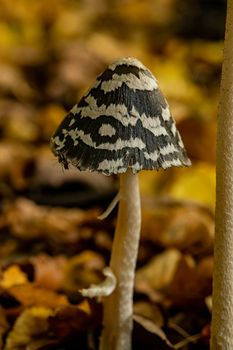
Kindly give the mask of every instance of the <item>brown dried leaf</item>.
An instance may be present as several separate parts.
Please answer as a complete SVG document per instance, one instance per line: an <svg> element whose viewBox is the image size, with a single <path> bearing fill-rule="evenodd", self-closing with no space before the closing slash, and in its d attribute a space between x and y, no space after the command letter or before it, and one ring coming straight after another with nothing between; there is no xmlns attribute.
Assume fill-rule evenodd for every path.
<svg viewBox="0 0 233 350"><path fill-rule="evenodd" d="M182 255L178 250L174 249L170 249L156 256L149 261L149 263L144 266L137 271L135 280L136 288L140 285L141 281L144 283L148 283L152 288L163 291L163 290L167 290L170 284L174 277L174 274L176 270Z"/></svg>
<svg viewBox="0 0 233 350"><path fill-rule="evenodd" d="M0 73L1 77L0 88L1 94L4 93L8 94L10 92L19 98L28 98L33 96L33 91L30 86L26 81L23 76L22 73L18 68L19 67L4 63L6 64L1 63L0 66Z"/></svg>
<svg viewBox="0 0 233 350"><path fill-rule="evenodd" d="M8 260L10 256L16 254L18 250L18 242L14 239L9 238L5 241L1 242L0 249L0 264L4 263ZM3 225L3 228L5 223L3 217L2 219L0 215L0 228L1 229Z"/></svg>
<svg viewBox="0 0 233 350"><path fill-rule="evenodd" d="M167 296L169 296L173 303L180 305L204 305L206 297L211 293L212 283L213 261L213 257L211 256L203 258L199 263L195 262L191 255L182 255L178 250L170 249L152 258L149 263L144 266L136 272L136 278L135 283L136 290L146 293L150 298L151 289L152 289L162 292ZM146 284L148 288L144 288Z"/></svg>
<svg viewBox="0 0 233 350"><path fill-rule="evenodd" d="M43 336L45 337L48 330L48 317L52 315L53 311L48 308L40 306L27 309L19 316L14 325L13 328L8 335L6 341L6 345L4 350L16 350L27 349L30 344L33 340L35 338Z"/></svg>
<svg viewBox="0 0 233 350"><path fill-rule="evenodd" d="M0 177L6 181L7 179L7 183L11 186L10 190L14 189L18 190L22 190L28 187L28 170L32 168L33 162L34 152L32 148L25 147L24 145L17 143L7 143L5 142L0 144Z"/></svg>
<svg viewBox="0 0 233 350"><path fill-rule="evenodd" d="M187 255L183 255L180 259L175 272L169 288L169 294L174 303L180 305L194 305L196 306L205 303L205 298L211 293L212 289L213 258L212 256L203 258L197 265L192 257Z"/></svg>
<svg viewBox="0 0 233 350"><path fill-rule="evenodd" d="M30 258L30 260L33 265L34 269L34 282L36 286L42 287L48 289L55 290L59 290L62 286L64 281L65 271L65 267L68 260L63 256L59 256L51 257L45 254L41 254Z"/></svg>
<svg viewBox="0 0 233 350"><path fill-rule="evenodd" d="M8 330L9 329L9 325L6 317L4 309L1 306L0 308L0 349L4 348L3 347L3 338L5 334Z"/></svg>
<svg viewBox="0 0 233 350"><path fill-rule="evenodd" d="M150 320L160 328L164 326L164 316L162 313L161 308L157 305L150 302L143 301L139 301L135 303L134 304L134 315L142 316L143 317Z"/></svg>
<svg viewBox="0 0 233 350"><path fill-rule="evenodd" d="M7 289L7 293L12 296L25 307L38 306L43 306L49 308L55 308L62 305L67 305L68 303L67 297L64 295L58 294L50 290L44 288L40 288L30 283L21 285L13 286Z"/></svg>
<svg viewBox="0 0 233 350"><path fill-rule="evenodd" d="M56 335L60 339L65 338L77 332L88 331L93 323L93 321L91 317L91 313L90 308L88 308L86 303L85 309L84 307L74 306L69 305L58 309L49 319L49 331Z"/></svg>
<svg viewBox="0 0 233 350"><path fill-rule="evenodd" d="M64 289L68 292L78 292L79 289L84 288L88 288L92 284L97 284L101 282L102 278L102 271L105 265L104 261L102 256L94 252L90 251L84 251L78 255L71 258L68 262L66 266L65 272Z"/></svg>
<svg viewBox="0 0 233 350"><path fill-rule="evenodd" d="M5 207L6 222L12 234L17 237L27 239L34 239L44 235L45 222L45 218L47 214L46 208L41 208L31 201L23 198L17 200L9 206Z"/></svg>
<svg viewBox="0 0 233 350"><path fill-rule="evenodd" d="M30 104L23 104L11 101L6 99L0 102L0 124L4 132L5 137L10 140L20 143L24 143L29 142L33 143L40 137L40 133L37 122L36 118L37 114L37 110ZM15 145L16 149L17 152L17 145Z"/></svg>
<svg viewBox="0 0 233 350"><path fill-rule="evenodd" d="M203 254L212 252L213 246L214 224L214 220L212 214L205 208L196 204L191 203L167 201L167 202L158 203L157 205L145 205L142 214L142 238L153 242L166 248L177 248L195 254Z"/></svg>
<svg viewBox="0 0 233 350"><path fill-rule="evenodd" d="M5 207L5 211L6 223L13 235L21 239L30 240L44 237L59 244L62 244L66 242L71 244L77 241L81 235L82 229L80 228L84 223L92 220L96 220L99 211L92 209L86 211L79 209L52 208L39 206L34 202L24 198L19 198L13 203Z"/></svg>
<svg viewBox="0 0 233 350"><path fill-rule="evenodd" d="M162 329L160 328L154 323L150 320L141 316L135 315L134 314L134 318L133 341L133 350L150 349L169 350L174 348L170 342L169 341Z"/></svg>

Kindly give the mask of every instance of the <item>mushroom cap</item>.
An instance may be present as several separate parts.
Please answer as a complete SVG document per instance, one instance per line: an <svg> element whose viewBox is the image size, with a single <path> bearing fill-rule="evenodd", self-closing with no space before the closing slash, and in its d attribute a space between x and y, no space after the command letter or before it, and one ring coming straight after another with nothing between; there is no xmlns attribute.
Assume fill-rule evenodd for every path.
<svg viewBox="0 0 233 350"><path fill-rule="evenodd" d="M123 58L112 63L103 73L99 75L91 88L71 110L62 122L51 139L51 146L54 153L67 169L69 163L81 170L102 172L106 175L124 173L129 168L135 173L143 169L153 170L161 168L165 169L174 166L189 166L191 163L187 156L186 152L168 105L159 88L157 80L147 68L139 61L133 58Z"/></svg>

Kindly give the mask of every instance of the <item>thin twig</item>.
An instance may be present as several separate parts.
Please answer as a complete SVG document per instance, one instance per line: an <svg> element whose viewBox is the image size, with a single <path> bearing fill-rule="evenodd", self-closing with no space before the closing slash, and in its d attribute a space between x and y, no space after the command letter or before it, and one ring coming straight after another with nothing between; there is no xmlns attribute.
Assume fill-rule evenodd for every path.
<svg viewBox="0 0 233 350"><path fill-rule="evenodd" d="M107 218L112 211L118 203L120 199L120 194L119 191L107 208L102 214L97 217L99 220L103 220Z"/></svg>
<svg viewBox="0 0 233 350"><path fill-rule="evenodd" d="M185 346L190 343L195 342L200 339L201 339L202 336L199 332L198 334L190 336L186 338L174 345L174 347L176 350L181 349Z"/></svg>

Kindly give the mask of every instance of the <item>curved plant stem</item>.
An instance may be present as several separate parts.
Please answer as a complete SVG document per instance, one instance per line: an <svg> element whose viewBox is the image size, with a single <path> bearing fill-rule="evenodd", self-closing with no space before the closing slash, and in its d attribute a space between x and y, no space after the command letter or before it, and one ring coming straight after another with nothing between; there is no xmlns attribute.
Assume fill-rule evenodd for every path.
<svg viewBox="0 0 233 350"><path fill-rule="evenodd" d="M133 322L132 318L133 314L133 293L135 270L140 234L141 218L141 211L138 176L129 170L124 174L120 175L120 199L117 222L112 251L110 266L117 279L117 286L113 294L105 298L104 303L104 313L103 330L100 348L102 350L131 350L131 337Z"/></svg>
<svg viewBox="0 0 233 350"><path fill-rule="evenodd" d="M215 240L214 257L215 261L213 289L213 308L212 329L211 350L233 350L233 0L228 0L226 29L223 66L218 117L217 148L217 166L216 177L217 181L216 198L216 223Z"/></svg>
<svg viewBox="0 0 233 350"><path fill-rule="evenodd" d="M112 201L109 205L108 207L102 214L97 217L99 220L103 220L106 219L113 210L118 203L120 199L120 197L119 192L118 192Z"/></svg>

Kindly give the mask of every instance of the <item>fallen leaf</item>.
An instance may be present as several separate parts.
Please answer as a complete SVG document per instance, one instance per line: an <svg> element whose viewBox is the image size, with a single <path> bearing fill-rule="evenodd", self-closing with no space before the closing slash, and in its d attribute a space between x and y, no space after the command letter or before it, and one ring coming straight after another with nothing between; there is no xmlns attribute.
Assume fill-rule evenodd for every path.
<svg viewBox="0 0 233 350"><path fill-rule="evenodd" d="M45 254L39 254L41 255L34 256L29 259L32 264L34 269L34 284L37 286L53 290L58 290L62 288L64 280L65 272L65 267L67 263L67 259L63 256L54 256L52 257Z"/></svg>
<svg viewBox="0 0 233 350"><path fill-rule="evenodd" d="M64 344L64 348L69 348L70 344L77 347L77 343L82 349L88 349L90 348L87 344L93 331L100 328L101 324L102 314L102 310L98 304L91 302L91 306L86 300L80 304L76 306L72 305L65 306L58 308L52 316L48 319L49 325L49 334L51 335L51 339L56 341L59 344ZM91 348L93 348L92 344Z"/></svg>
<svg viewBox="0 0 233 350"><path fill-rule="evenodd" d="M1 242L0 249L0 264L2 265L10 259L10 257L15 255L16 254L17 254L19 247L18 243L16 240L9 237L7 237L7 239ZM4 230L5 220L3 217L2 219L0 214L0 230L3 228Z"/></svg>
<svg viewBox="0 0 233 350"><path fill-rule="evenodd" d="M9 229L12 235L23 240L47 239L52 243L59 245L69 244L71 249L74 243L81 239L82 230L85 234L85 222L87 223L93 220L97 221L98 210L94 209L86 210L86 211L79 209L54 208L38 205L34 202L23 197L19 198L13 203L6 205L4 209L5 219L5 224Z"/></svg>
<svg viewBox="0 0 233 350"><path fill-rule="evenodd" d="M7 293L12 296L25 307L38 306L42 306L50 308L55 308L59 306L68 304L68 301L66 295L58 294L50 290L44 288L40 288L30 283L21 285L13 286L7 289Z"/></svg>
<svg viewBox="0 0 233 350"><path fill-rule="evenodd" d="M148 319L158 326L160 328L162 328L164 325L165 319L164 321L164 316L160 307L157 305L150 302L144 301L139 301L135 303L134 304L134 315L142 316L144 318Z"/></svg>
<svg viewBox="0 0 233 350"><path fill-rule="evenodd" d="M81 289L90 287L93 283L98 285L103 279L102 271L105 265L102 256L94 252L90 251L84 251L78 255L71 258L68 262L65 269L65 273L64 288L67 292L76 293Z"/></svg>
<svg viewBox="0 0 233 350"><path fill-rule="evenodd" d="M133 320L134 318L133 339L133 349L136 350L140 350L144 348L147 349L156 349L165 350L174 349L174 348L164 333L161 328L160 328L154 323L146 318L142 317L143 316L134 315Z"/></svg>
<svg viewBox="0 0 233 350"><path fill-rule="evenodd" d="M28 98L32 97L33 93L33 91L30 86L25 80L22 74L22 71L16 66L11 65L5 63L4 65L1 61L0 66L1 81L0 86L1 94L6 93L4 94L9 94L9 91L10 92L19 98Z"/></svg>
<svg viewBox="0 0 233 350"><path fill-rule="evenodd" d="M9 333L6 339L6 344L4 350L13 350L30 349L30 344L34 338L45 336L48 330L48 318L52 315L53 311L48 308L40 306L26 309L17 319L12 329Z"/></svg>
<svg viewBox="0 0 233 350"><path fill-rule="evenodd" d="M173 279L174 275L182 255L178 250L174 249L169 249L164 252L160 254L151 259L146 265L136 271L136 275L135 282L136 286L142 281L146 281L152 288L163 291L163 290L167 290L170 284Z"/></svg>
<svg viewBox="0 0 233 350"><path fill-rule="evenodd" d="M86 332L91 326L93 322L89 311L85 311L77 306L64 306L66 307L59 308L54 314L50 316L49 321L49 331L61 339L63 339L69 336L74 335L75 332Z"/></svg>
<svg viewBox="0 0 233 350"><path fill-rule="evenodd" d="M176 248L196 255L212 253L213 248L214 226L214 219L212 213L206 208L198 204L190 202L177 201L167 200L168 201L154 202L152 200L152 204L145 202L142 212L142 230L141 235L142 239L148 240L153 243L166 248Z"/></svg>
<svg viewBox="0 0 233 350"><path fill-rule="evenodd" d="M183 255L177 250L173 249L169 249L151 259L148 263L136 272L135 287L137 291L145 292L150 297L150 288L161 292L172 300L172 303L176 305L188 306L196 305L203 306L205 302L205 298L211 293L212 288L213 256L202 258L197 264L191 255ZM147 288L142 286L147 285Z"/></svg>
<svg viewBox="0 0 233 350"><path fill-rule="evenodd" d="M174 198L179 199L187 199L192 200L198 203L201 203L214 210L215 206L215 166L204 162L199 162L192 166L192 171L187 171L187 169L179 169L179 175L177 174L175 181L171 185L169 190L169 194Z"/></svg>
<svg viewBox="0 0 233 350"><path fill-rule="evenodd" d="M9 327L10 327L8 322L7 319L4 309L0 306L0 349L3 349L4 338L5 334L9 329Z"/></svg>
<svg viewBox="0 0 233 350"><path fill-rule="evenodd" d="M4 289L8 289L14 286L21 285L27 283L28 281L27 275L16 265L12 265L2 272L2 275L0 281L0 286Z"/></svg>
<svg viewBox="0 0 233 350"><path fill-rule="evenodd" d="M172 280L169 287L169 294L171 298L176 305L187 305L197 307L205 304L205 298L211 294L212 288L213 261L213 256L203 258L200 262L196 263L193 258L189 255L183 255L180 259L175 272Z"/></svg>
<svg viewBox="0 0 233 350"><path fill-rule="evenodd" d="M24 145L20 143L12 142L1 142L0 147L0 176L4 181L9 188L11 194L15 190L24 190L28 185L28 178L31 173L28 169L33 170L33 161L34 153L33 148L29 148Z"/></svg>

